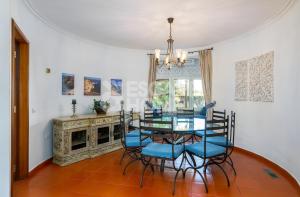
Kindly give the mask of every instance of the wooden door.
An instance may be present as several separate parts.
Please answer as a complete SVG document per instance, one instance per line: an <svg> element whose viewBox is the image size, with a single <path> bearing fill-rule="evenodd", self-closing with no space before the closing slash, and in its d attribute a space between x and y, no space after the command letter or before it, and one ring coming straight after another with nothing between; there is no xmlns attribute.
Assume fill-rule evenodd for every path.
<svg viewBox="0 0 300 197"><path fill-rule="evenodd" d="M28 152L29 146L28 142L29 140L28 136L29 130L29 43L28 41L20 29L12 19L12 43L11 41L12 48L11 89L11 137L11 147L12 151L11 160L11 174L12 188L14 181L28 177Z"/></svg>

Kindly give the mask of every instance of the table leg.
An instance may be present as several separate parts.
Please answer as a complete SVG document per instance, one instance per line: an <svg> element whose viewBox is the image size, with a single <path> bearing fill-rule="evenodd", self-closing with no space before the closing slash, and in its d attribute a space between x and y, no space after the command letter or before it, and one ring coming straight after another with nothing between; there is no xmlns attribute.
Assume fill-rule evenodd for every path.
<svg viewBox="0 0 300 197"><path fill-rule="evenodd" d="M160 169L161 172L165 172L164 171L165 160L163 160L165 159L161 160L161 164Z"/></svg>

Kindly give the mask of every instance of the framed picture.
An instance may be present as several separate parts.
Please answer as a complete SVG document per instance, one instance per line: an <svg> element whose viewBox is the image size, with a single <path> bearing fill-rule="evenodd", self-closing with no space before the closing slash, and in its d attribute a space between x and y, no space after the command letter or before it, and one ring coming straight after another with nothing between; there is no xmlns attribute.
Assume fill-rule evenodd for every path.
<svg viewBox="0 0 300 197"><path fill-rule="evenodd" d="M114 96L121 96L122 94L122 80L120 79L111 79L111 95Z"/></svg>
<svg viewBox="0 0 300 197"><path fill-rule="evenodd" d="M88 77L84 77L84 95L89 96L100 96L101 94L101 79L99 78Z"/></svg>
<svg viewBox="0 0 300 197"><path fill-rule="evenodd" d="M74 78L75 78L73 74L62 73L62 95L74 95Z"/></svg>

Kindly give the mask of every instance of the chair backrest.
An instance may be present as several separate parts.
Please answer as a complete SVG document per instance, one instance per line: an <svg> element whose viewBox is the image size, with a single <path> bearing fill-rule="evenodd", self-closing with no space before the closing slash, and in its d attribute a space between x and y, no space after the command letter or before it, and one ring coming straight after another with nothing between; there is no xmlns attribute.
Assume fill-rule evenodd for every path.
<svg viewBox="0 0 300 197"><path fill-rule="evenodd" d="M162 118L163 112L162 107L158 108L152 109L144 108L144 119L149 119L158 118Z"/></svg>
<svg viewBox="0 0 300 197"><path fill-rule="evenodd" d="M126 121L125 112L126 111L122 110L119 112L120 118L120 127L122 134L121 141L124 146L126 143L126 136L125 138L126 134Z"/></svg>
<svg viewBox="0 0 300 197"><path fill-rule="evenodd" d="M235 124L236 126L235 119L236 121L235 117L236 113L233 111L231 111L230 126L230 141L234 147L235 139Z"/></svg>
<svg viewBox="0 0 300 197"><path fill-rule="evenodd" d="M222 111L218 111L213 109L212 118L214 120L222 120L226 118L226 110Z"/></svg>
<svg viewBox="0 0 300 197"><path fill-rule="evenodd" d="M134 122L133 116L133 112L134 114L133 107L130 111L128 123L128 130L130 131L135 129L135 127L133 125L133 120Z"/></svg>
<svg viewBox="0 0 300 197"><path fill-rule="evenodd" d="M176 114L178 118L190 118L194 117L195 113L194 115L194 108L190 109L181 108L177 108Z"/></svg>
<svg viewBox="0 0 300 197"><path fill-rule="evenodd" d="M120 123L121 135L122 133L121 138L121 142L125 148L126 144L126 139L127 129L129 128L129 124L131 120L131 118L127 116L129 116L129 114L125 114L127 113L123 110L121 110L120 113Z"/></svg>
<svg viewBox="0 0 300 197"><path fill-rule="evenodd" d="M204 143L204 158L206 158L206 141L207 137L213 137L222 136L226 138L226 143L228 143L229 137L229 116L228 116L223 119L216 120L214 119L205 121L205 127L203 139ZM226 144L226 154L227 156L228 148L228 144ZM213 133L209 134L208 135L207 131L214 131Z"/></svg>
<svg viewBox="0 0 300 197"><path fill-rule="evenodd" d="M161 120L145 119L140 119L140 126L139 124L140 132L140 140L142 140L143 136L147 135L149 138L149 135L152 139L156 139L158 144L160 142L163 140L158 140L159 139L168 138L170 143L172 144L172 154L174 159L174 151L175 139L175 135L173 127L174 123L173 118L170 119L172 120L166 121ZM145 131L151 131L150 134L147 132L142 132Z"/></svg>

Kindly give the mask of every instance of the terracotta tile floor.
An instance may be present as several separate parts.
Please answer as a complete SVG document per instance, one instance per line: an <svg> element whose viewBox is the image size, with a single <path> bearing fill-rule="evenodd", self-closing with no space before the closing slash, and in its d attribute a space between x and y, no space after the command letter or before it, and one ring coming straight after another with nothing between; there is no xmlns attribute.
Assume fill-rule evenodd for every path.
<svg viewBox="0 0 300 197"><path fill-rule="evenodd" d="M146 173L143 188L139 188L139 179L142 165L137 163L129 168L125 176L122 175L122 170L127 160L124 160L123 165L119 165L119 161L122 152L121 150L92 159L87 160L64 167L60 167L54 164L50 164L41 169L28 179L16 182L14 189L14 197L66 197L70 196L75 197L149 197L163 197L172 196L172 180L175 173L171 170L166 170L163 174L157 169L153 175L150 170ZM235 151L232 156L237 170L238 175L234 176L232 170L226 166L227 173L230 177L231 187L227 187L225 178L218 168L212 167L208 169L207 178L209 185L209 191L206 195L203 183L200 177L190 171L183 181L181 174L178 179L175 196L186 197L223 197L227 196L236 197L300 197L300 190L298 186L290 182L281 171L276 170L270 163L253 158L249 155L239 151ZM270 169L277 174L278 178L273 178L265 172L265 169Z"/></svg>

